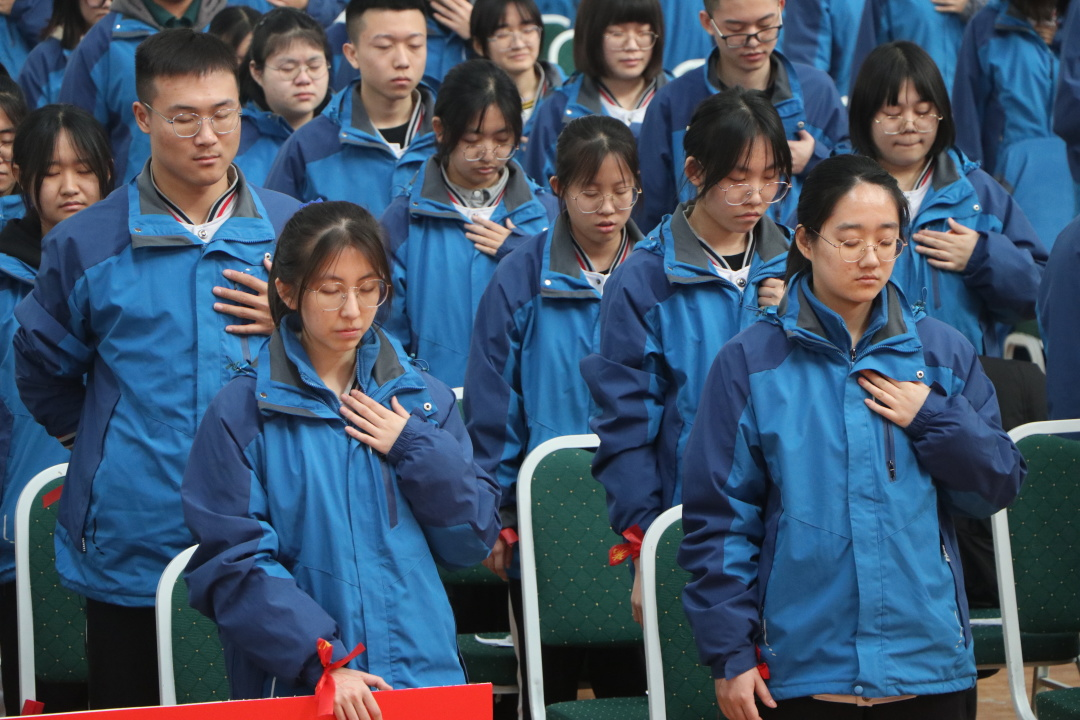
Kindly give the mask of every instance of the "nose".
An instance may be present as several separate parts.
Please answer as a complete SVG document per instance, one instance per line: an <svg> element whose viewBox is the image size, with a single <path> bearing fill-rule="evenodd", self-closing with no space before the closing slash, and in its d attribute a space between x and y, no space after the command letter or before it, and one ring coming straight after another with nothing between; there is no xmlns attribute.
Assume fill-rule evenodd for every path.
<svg viewBox="0 0 1080 720"><path fill-rule="evenodd" d="M193 139L197 145L212 145L218 143L218 136L212 126L212 121L208 118L203 118L197 133Z"/></svg>
<svg viewBox="0 0 1080 720"><path fill-rule="evenodd" d="M614 196L610 194L604 194L601 205L597 212L600 215L612 215L619 211L616 207Z"/></svg>
<svg viewBox="0 0 1080 720"><path fill-rule="evenodd" d="M311 74L311 70L306 65L302 65L296 77L293 82L296 84L303 85L311 84L313 81Z"/></svg>
<svg viewBox="0 0 1080 720"><path fill-rule="evenodd" d="M866 243L865 250L863 255L860 259L859 265L863 267L876 267L882 264L882 262L878 254L879 249L877 245L872 243Z"/></svg>
<svg viewBox="0 0 1080 720"><path fill-rule="evenodd" d="M339 310L341 315L347 317L355 317L360 315L362 310L356 290L349 288L346 292L345 302Z"/></svg>
<svg viewBox="0 0 1080 720"><path fill-rule="evenodd" d="M79 192L78 181L78 174L71 170L66 170L61 173L61 182L59 191L61 195L69 197L75 195Z"/></svg>
<svg viewBox="0 0 1080 720"><path fill-rule="evenodd" d="M399 69L403 69L409 67L410 64L407 49L402 45L397 45L393 57L394 68Z"/></svg>

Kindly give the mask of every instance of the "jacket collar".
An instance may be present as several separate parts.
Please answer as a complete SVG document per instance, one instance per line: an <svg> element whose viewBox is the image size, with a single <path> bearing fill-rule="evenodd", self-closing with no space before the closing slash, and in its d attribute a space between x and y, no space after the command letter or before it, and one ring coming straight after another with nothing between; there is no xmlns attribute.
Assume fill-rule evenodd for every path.
<svg viewBox="0 0 1080 720"><path fill-rule="evenodd" d="M386 145L372 122L360 97L360 84L362 80L358 78L334 95L322 113L339 126L342 138L370 142L380 145ZM414 135L414 140L433 132L432 127L432 120L434 116L434 93L422 83L417 86L423 108L423 117L420 128Z"/></svg>
<svg viewBox="0 0 1080 720"><path fill-rule="evenodd" d="M553 297L599 299L599 294L585 279L574 248L567 214L564 210L557 218L545 242L541 278L541 295L545 297ZM644 239L642 234L633 220L628 220L626 227L631 248Z"/></svg>
<svg viewBox="0 0 1080 720"><path fill-rule="evenodd" d="M115 0L111 8L112 12L137 20L156 30L160 31L161 27L150 10L145 5L143 0ZM228 0L201 0L201 5L197 14L194 29L200 30L206 26L216 14L228 4Z"/></svg>
<svg viewBox="0 0 1080 720"><path fill-rule="evenodd" d="M284 140L291 136L294 131L283 117L270 111L259 108L255 103L251 101L243 110L242 120L254 124L260 136Z"/></svg>
<svg viewBox="0 0 1080 720"><path fill-rule="evenodd" d="M691 203L680 203L671 216L667 231L660 234L669 282L678 283L693 283L720 279L712 270L708 259L686 217L686 212ZM789 244L789 231L763 215L754 229L755 248L752 264L765 265L787 252Z"/></svg>
<svg viewBox="0 0 1080 720"><path fill-rule="evenodd" d="M791 83L791 72L790 61L781 53L774 49L770 56L770 78L766 93L774 106L793 98L794 94ZM718 74L719 50L714 48L701 70L705 73L706 83L714 94L727 88L720 82Z"/></svg>
<svg viewBox="0 0 1080 720"><path fill-rule="evenodd" d="M437 158L433 157L428 159L424 166L422 182L418 185L414 184L413 195L414 207L418 207L450 212L451 216L460 216L451 204L449 191ZM534 200L534 187L516 161L512 160L506 164L509 175L501 202L507 213L512 213L518 208Z"/></svg>

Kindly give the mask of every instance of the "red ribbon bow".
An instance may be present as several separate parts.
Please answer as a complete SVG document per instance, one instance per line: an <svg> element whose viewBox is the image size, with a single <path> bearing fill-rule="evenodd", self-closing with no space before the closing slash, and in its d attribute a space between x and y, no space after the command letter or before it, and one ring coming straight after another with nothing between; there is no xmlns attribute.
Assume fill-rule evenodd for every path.
<svg viewBox="0 0 1080 720"><path fill-rule="evenodd" d="M622 533L623 536L628 542L616 545L610 548L609 553L609 566L619 565L628 559L637 559L640 555L642 542L644 534L639 525L636 524Z"/></svg>
<svg viewBox="0 0 1080 720"><path fill-rule="evenodd" d="M507 545L511 547L519 542L519 537L515 530L512 528L507 527L502 529L499 534L499 536Z"/></svg>
<svg viewBox="0 0 1080 720"><path fill-rule="evenodd" d="M320 637L317 642L317 650L320 661L324 668L323 673L315 688L315 693L317 700L317 717L321 718L334 715L334 702L336 690L336 684L331 674L335 670L341 668L364 651L365 647L362 643L358 643L351 653L344 658L336 662L332 662L333 650L333 645Z"/></svg>

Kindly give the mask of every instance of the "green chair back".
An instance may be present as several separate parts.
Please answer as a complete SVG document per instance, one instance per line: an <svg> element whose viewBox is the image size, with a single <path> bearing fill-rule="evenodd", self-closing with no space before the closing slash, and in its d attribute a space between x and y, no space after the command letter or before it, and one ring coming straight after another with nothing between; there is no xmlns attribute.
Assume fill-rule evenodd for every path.
<svg viewBox="0 0 1080 720"><path fill-rule="evenodd" d="M543 22L544 36L544 40L541 48L540 57L547 58L551 44L558 35L572 26L572 19L562 15L554 14L543 14L542 18Z"/></svg>
<svg viewBox="0 0 1080 720"><path fill-rule="evenodd" d="M570 28L560 32L552 38L545 57L548 61L559 66L567 77L572 76L576 68L573 55L574 35L574 29Z"/></svg>

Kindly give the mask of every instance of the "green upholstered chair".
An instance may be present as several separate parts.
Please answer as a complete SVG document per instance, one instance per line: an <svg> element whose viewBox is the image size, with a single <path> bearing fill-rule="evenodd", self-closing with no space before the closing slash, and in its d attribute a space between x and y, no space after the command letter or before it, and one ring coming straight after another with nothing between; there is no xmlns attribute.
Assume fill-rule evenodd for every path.
<svg viewBox="0 0 1080 720"><path fill-rule="evenodd" d="M168 565L159 580L156 596L156 613L160 700L162 705L170 705L228 700L230 691L225 669L224 655L215 623L191 607L188 602L187 586L182 574L197 546L193 546L179 553Z"/></svg>
<svg viewBox="0 0 1080 720"><path fill-rule="evenodd" d="M518 671L517 658L513 647L484 643L480 639L491 640L506 638L508 631L499 632L459 633L456 638L470 683L492 683L494 694L513 694L518 692ZM439 567L439 573L444 586L506 585L501 579L482 565L478 565L461 570L449 571Z"/></svg>
<svg viewBox="0 0 1080 720"><path fill-rule="evenodd" d="M641 551L643 622L648 680L650 720L698 720L717 716L714 684L710 670L700 664L693 634L682 605L682 592L691 576L676 563L676 556L683 538L682 509L681 504L664 512L653 522L644 538Z"/></svg>
<svg viewBox="0 0 1080 720"><path fill-rule="evenodd" d="M1080 432L1080 419L1029 423L1009 432L1024 456L1028 466L1028 476L1017 500L1007 509L994 515L993 526L1009 687L1017 717L1023 720L1035 720L1026 690L1021 634L1080 633L1080 515L1080 442L1055 436L1059 434ZM1040 720L1080 719L1080 688L1039 692L1034 699Z"/></svg>
<svg viewBox="0 0 1080 720"><path fill-rule="evenodd" d="M558 703L545 707L541 645L583 648L602 647L624 647L633 652L642 645L641 628L633 621L629 601L630 584L626 568L608 566L608 551L613 542L604 489L591 475L592 450L600 443L596 435L577 435L552 439L535 448L525 459L518 478L518 510L529 700L532 720L595 719L632 720L649 716L645 697L598 699Z"/></svg>
<svg viewBox="0 0 1080 720"><path fill-rule="evenodd" d="M559 14L552 14L544 13L542 18L544 33L544 41L540 53L541 58L548 58L549 49L555 38L564 31L570 29L572 25L572 18L567 17Z"/></svg>
<svg viewBox="0 0 1080 720"><path fill-rule="evenodd" d="M60 464L39 473L26 485L18 500L15 521L16 581L20 674L20 690L22 701L37 700L37 682L86 683L87 669L85 647L86 615L82 597L62 587L55 566L54 533L59 505L58 500L67 473L67 464Z"/></svg>
<svg viewBox="0 0 1080 720"><path fill-rule="evenodd" d="M575 65L573 57L573 48L574 28L569 28L560 32L551 39L545 57L548 62L559 66L569 78L575 71Z"/></svg>

